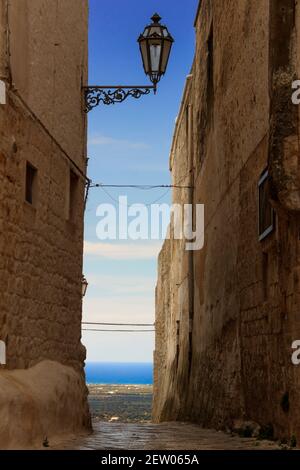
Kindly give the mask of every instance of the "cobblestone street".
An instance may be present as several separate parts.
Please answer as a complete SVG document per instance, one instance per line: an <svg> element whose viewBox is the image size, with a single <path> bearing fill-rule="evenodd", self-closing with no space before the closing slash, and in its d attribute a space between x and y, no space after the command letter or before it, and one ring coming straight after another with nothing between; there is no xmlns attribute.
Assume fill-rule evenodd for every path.
<svg viewBox="0 0 300 470"><path fill-rule="evenodd" d="M260 441L250 438L242 438L213 430L208 430L192 424L178 423L150 424L130 424L99 422L94 424L94 433L88 436L84 436L69 440L59 445L52 447L50 442L51 449L74 450L259 450L278 449L278 444L267 441Z"/></svg>

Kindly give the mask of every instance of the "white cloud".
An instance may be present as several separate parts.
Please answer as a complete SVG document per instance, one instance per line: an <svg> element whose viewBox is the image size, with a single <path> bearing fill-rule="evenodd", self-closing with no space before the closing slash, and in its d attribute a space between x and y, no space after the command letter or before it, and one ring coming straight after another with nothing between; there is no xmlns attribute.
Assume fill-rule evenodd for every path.
<svg viewBox="0 0 300 470"><path fill-rule="evenodd" d="M91 298L88 296L84 299L83 310L83 322L98 322L121 323L154 323L155 311L155 301L154 296L150 297L146 297L141 295L142 296L132 296L109 298L100 297L98 298Z"/></svg>
<svg viewBox="0 0 300 470"><path fill-rule="evenodd" d="M148 243L113 243L91 242L85 241L84 246L84 254L88 256L94 256L108 259L119 260L144 259L150 259L157 258L162 246L162 241L155 243L149 241Z"/></svg>
<svg viewBox="0 0 300 470"><path fill-rule="evenodd" d="M87 347L87 361L122 362L151 362L153 357L154 341L154 332L145 332L135 333L125 332L121 333L117 332L104 332L82 331L82 341ZM150 297L140 296L122 296L113 298L90 298L88 294L84 299L83 310L83 322L130 323L139 323L153 324L155 320L155 301L154 296ZM105 329L103 330L132 329L125 326L121 327L105 325L88 325L84 324L82 329ZM151 330L155 327L133 328L139 330L144 329Z"/></svg>
<svg viewBox="0 0 300 470"><path fill-rule="evenodd" d="M101 292L105 292L106 295L112 295L132 296L132 294L142 294L153 295L155 288L156 280L150 277L139 276L132 276L116 275L116 276L101 274L90 274L86 270L86 276L88 280L89 284L89 288L92 287L97 288Z"/></svg>
<svg viewBox="0 0 300 470"><path fill-rule="evenodd" d="M99 134L99 135L90 136L88 140L88 144L90 145L97 146L110 146L126 148L133 149L145 149L150 148L148 147L150 146L145 143L141 142L136 142L120 139L113 138L108 136L104 136Z"/></svg>

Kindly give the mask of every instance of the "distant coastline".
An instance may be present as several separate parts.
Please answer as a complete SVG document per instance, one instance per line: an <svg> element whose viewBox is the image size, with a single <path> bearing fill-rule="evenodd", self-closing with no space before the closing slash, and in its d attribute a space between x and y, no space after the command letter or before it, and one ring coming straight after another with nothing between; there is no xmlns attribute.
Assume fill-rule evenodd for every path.
<svg viewBox="0 0 300 470"><path fill-rule="evenodd" d="M153 363L136 363L96 362L87 362L85 367L86 381L88 385L93 385L97 384L102 385L108 385L112 384L117 385L153 385Z"/></svg>
<svg viewBox="0 0 300 470"><path fill-rule="evenodd" d="M90 410L93 421L103 421L114 422L116 421L128 423L147 422L151 421L152 409L152 385L109 385L92 384L88 385L89 393L89 402Z"/></svg>

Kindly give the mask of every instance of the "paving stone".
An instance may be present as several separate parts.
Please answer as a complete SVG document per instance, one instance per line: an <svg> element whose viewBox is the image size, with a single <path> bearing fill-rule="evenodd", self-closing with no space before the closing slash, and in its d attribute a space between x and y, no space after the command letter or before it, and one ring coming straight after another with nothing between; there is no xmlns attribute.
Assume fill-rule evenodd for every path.
<svg viewBox="0 0 300 470"><path fill-rule="evenodd" d="M261 441L251 438L242 438L214 430L204 429L197 425L184 423L143 424L133 424L98 422L94 424L94 431L92 435L82 436L66 440L50 448L65 450L231 450L263 450L278 449L278 444L270 441Z"/></svg>

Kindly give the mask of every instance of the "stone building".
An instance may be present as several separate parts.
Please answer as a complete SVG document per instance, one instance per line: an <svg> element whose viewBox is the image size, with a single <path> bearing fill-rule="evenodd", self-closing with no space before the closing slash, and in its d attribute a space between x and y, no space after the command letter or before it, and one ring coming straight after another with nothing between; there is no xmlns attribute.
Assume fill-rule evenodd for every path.
<svg viewBox="0 0 300 470"><path fill-rule="evenodd" d="M270 435L289 438L294 435L300 443L300 368L291 363L293 341L300 339L300 234L299 108L292 103L292 82L300 76L300 6L295 0L252 0L201 0L195 21L196 43L195 59L187 81L177 122L170 158L170 166L173 184L190 186L194 189L175 189L172 196L175 203L200 203L205 205L205 244L202 250L191 252L184 250L184 240L167 240L160 255L156 307L156 331L154 410L155 421L172 420L189 420L217 428L236 427L238 422L252 421L259 424Z"/></svg>
<svg viewBox="0 0 300 470"><path fill-rule="evenodd" d="M6 345L6 366L0 373L0 448L4 446L41 444L42 440L64 432L71 432L90 427L83 368L86 350L81 343L81 319L82 299L81 295L84 197L86 178L86 118L81 87L87 83L87 55L88 1L81 0L0 0L0 79L6 90L6 104L0 104L0 338ZM13 413L17 401L19 412Z"/></svg>

